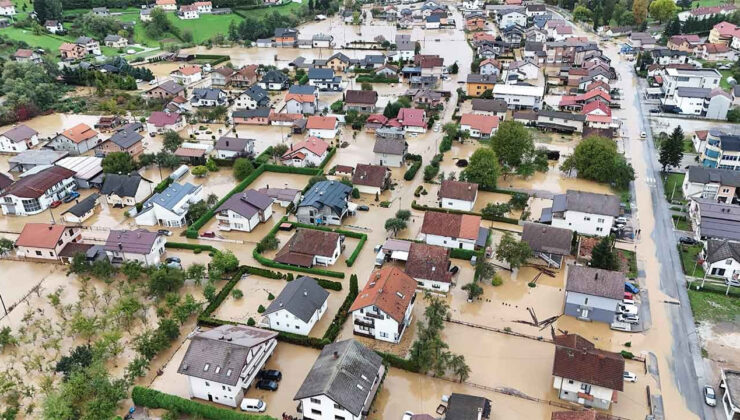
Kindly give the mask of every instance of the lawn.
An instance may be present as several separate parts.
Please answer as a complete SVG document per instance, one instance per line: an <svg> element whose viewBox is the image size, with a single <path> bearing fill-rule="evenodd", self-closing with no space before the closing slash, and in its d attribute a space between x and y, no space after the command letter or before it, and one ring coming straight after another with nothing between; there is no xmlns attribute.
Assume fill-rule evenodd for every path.
<svg viewBox="0 0 740 420"><path fill-rule="evenodd" d="M678 248L681 258L683 270L685 274L691 276L699 278L703 278L705 273L701 264L697 264L697 257L701 252L704 247L700 244L688 246L688 245L679 244Z"/></svg>
<svg viewBox="0 0 740 420"><path fill-rule="evenodd" d="M71 38L50 34L35 35L31 30L13 27L0 29L0 34L5 34L8 38L20 41L24 41L30 45L30 46L42 48L52 53L56 53L61 44L74 41Z"/></svg>
<svg viewBox="0 0 740 420"><path fill-rule="evenodd" d="M638 274L637 271L636 256L635 252L620 249L616 249L617 253L619 257L620 261L625 260L627 264L627 271L625 272L625 276L631 279L637 278Z"/></svg>
<svg viewBox="0 0 740 420"><path fill-rule="evenodd" d="M682 231L692 231L691 224L689 221L686 216L671 215L675 226L675 229Z"/></svg>
<svg viewBox="0 0 740 420"><path fill-rule="evenodd" d="M733 72L730 70L717 70L721 73L720 88L721 88L726 91L731 91L732 87L729 83L728 84L727 78L733 75Z"/></svg>
<svg viewBox="0 0 740 420"><path fill-rule="evenodd" d="M731 295L726 297L724 294L724 287L721 287L722 291L716 291L696 290L692 287L688 289L688 294L692 310L696 321L729 322L735 322L740 312L740 298Z"/></svg>
<svg viewBox="0 0 740 420"><path fill-rule="evenodd" d="M694 148L693 142L689 139L684 139L683 144L683 153L686 154L695 154L696 150Z"/></svg>
<svg viewBox="0 0 740 420"><path fill-rule="evenodd" d="M261 8L249 9L236 9L240 15L247 17L253 17L258 19L262 18L268 14L271 14L274 10L281 14L295 14L303 5L303 0L300 3L292 1L284 5Z"/></svg>
<svg viewBox="0 0 740 420"><path fill-rule="evenodd" d="M700 0L692 3L692 8L702 7L715 6L721 5L723 4L732 3L731 1L725 0Z"/></svg>
<svg viewBox="0 0 740 420"><path fill-rule="evenodd" d="M222 15L202 14L199 19L185 20L177 18L175 14L171 12L168 17L175 27L179 28L182 33L188 30L192 33L194 43L200 43L207 40L220 33L226 36L228 33L229 24L233 21L238 24L243 18L235 14Z"/></svg>
<svg viewBox="0 0 740 420"><path fill-rule="evenodd" d="M681 173L670 173L667 177L663 176L664 184L664 190L666 198L669 202L678 202L685 203L686 201L684 195L683 197L682 185L684 181L685 174Z"/></svg>

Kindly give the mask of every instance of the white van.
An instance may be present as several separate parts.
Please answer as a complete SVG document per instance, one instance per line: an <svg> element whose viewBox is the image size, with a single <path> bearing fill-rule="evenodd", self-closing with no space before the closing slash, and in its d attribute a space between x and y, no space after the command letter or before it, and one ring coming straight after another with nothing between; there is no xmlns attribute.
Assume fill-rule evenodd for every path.
<svg viewBox="0 0 740 420"><path fill-rule="evenodd" d="M266 404L262 400L258 399L244 398L241 403L240 407L242 411L259 412L264 412L266 409Z"/></svg>

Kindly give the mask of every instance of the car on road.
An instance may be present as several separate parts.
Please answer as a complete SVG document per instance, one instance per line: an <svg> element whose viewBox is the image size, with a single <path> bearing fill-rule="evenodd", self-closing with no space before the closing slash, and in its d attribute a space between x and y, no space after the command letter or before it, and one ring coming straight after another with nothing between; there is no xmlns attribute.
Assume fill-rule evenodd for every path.
<svg viewBox="0 0 740 420"><path fill-rule="evenodd" d="M271 369L265 369L267 370L262 370L258 372L258 378L263 379L270 380L278 382L282 379L282 374L279 370Z"/></svg>
<svg viewBox="0 0 740 420"><path fill-rule="evenodd" d="M54 200L50 205L51 208L55 208L59 207L62 203L62 201L60 200Z"/></svg>
<svg viewBox="0 0 740 420"><path fill-rule="evenodd" d="M369 211L369 206L365 205L361 205L357 207L358 212L359 211Z"/></svg>
<svg viewBox="0 0 740 420"><path fill-rule="evenodd" d="M171 236L172 234L172 232L166 229L160 229L156 232L160 235L167 236Z"/></svg>
<svg viewBox="0 0 740 420"><path fill-rule="evenodd" d="M639 293L640 290L639 289L637 286L630 282L625 282L625 292L629 292L630 293L635 294Z"/></svg>
<svg viewBox="0 0 740 420"><path fill-rule="evenodd" d="M216 234L214 232L210 231L206 231L201 234L201 237L210 238L215 238L216 236Z"/></svg>
<svg viewBox="0 0 740 420"><path fill-rule="evenodd" d="M640 135L641 139L642 137L643 139L647 137L647 133L644 131L642 131Z"/></svg>
<svg viewBox="0 0 740 420"><path fill-rule="evenodd" d="M682 244L691 245L697 244L698 242L697 240L691 237L686 236L679 238L679 242Z"/></svg>
<svg viewBox="0 0 740 420"><path fill-rule="evenodd" d="M65 203L68 203L80 197L80 195L78 192L74 191L73 191L69 193L63 198L63 202Z"/></svg>
<svg viewBox="0 0 740 420"><path fill-rule="evenodd" d="M241 410L245 411L254 412L264 412L266 409L266 405L261 399L244 398L240 405Z"/></svg>
<svg viewBox="0 0 740 420"><path fill-rule="evenodd" d="M653 108L648 111L651 113L660 113L660 109L656 108Z"/></svg>
<svg viewBox="0 0 740 420"><path fill-rule="evenodd" d="M275 381L270 380L266 379L261 379L263 380L258 381L256 385L256 388L261 390L276 391L278 388L278 383Z"/></svg>
<svg viewBox="0 0 740 420"><path fill-rule="evenodd" d="M633 382L633 383L637 381L637 375L633 373L628 371L624 371L623 375L623 379L628 382Z"/></svg>
<svg viewBox="0 0 740 420"><path fill-rule="evenodd" d="M402 417L402 420L411 420L414 415L414 413L410 411L405 411Z"/></svg>
<svg viewBox="0 0 740 420"><path fill-rule="evenodd" d="M703 390L704 398L706 404L712 407L716 407L716 395L714 389L710 386L704 386Z"/></svg>
<svg viewBox="0 0 740 420"><path fill-rule="evenodd" d="M618 314L617 317L617 321L632 324L638 324L639 322L639 316L637 315L622 314Z"/></svg>

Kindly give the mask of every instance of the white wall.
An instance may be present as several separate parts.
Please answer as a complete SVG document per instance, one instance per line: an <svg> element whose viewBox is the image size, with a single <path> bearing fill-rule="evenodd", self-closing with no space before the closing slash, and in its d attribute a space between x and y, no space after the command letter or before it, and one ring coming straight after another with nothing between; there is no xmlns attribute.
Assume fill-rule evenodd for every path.
<svg viewBox="0 0 740 420"><path fill-rule="evenodd" d="M317 396L300 400L304 417L316 420L336 420L335 416L339 416L347 420L360 420L361 416L355 416L348 411L342 408L331 399L324 395Z"/></svg>
<svg viewBox="0 0 740 420"><path fill-rule="evenodd" d="M442 208L449 209L461 210L466 211L472 211L474 206L475 200L471 202L467 201L449 198L439 198L442 205Z"/></svg>
<svg viewBox="0 0 740 420"><path fill-rule="evenodd" d="M704 266L705 270L708 274L713 276L720 277L730 280L734 277L735 273L740 273L740 262L739 262L732 258L725 260L717 261L711 264L705 262Z"/></svg>
<svg viewBox="0 0 740 420"><path fill-rule="evenodd" d="M419 287L426 290L440 292L445 293L449 292L451 284L449 283L418 278L414 278L417 282Z"/></svg>
<svg viewBox="0 0 740 420"><path fill-rule="evenodd" d="M590 235L605 236L609 235L614 221L614 217L610 216L592 214L574 211L565 211L563 219L553 217L552 226L569 229L577 232L581 234Z"/></svg>
<svg viewBox="0 0 740 420"><path fill-rule="evenodd" d="M383 166L396 167L401 167L403 164L403 156L399 155L393 155L382 153L375 153L375 157L374 164Z"/></svg>
<svg viewBox="0 0 740 420"><path fill-rule="evenodd" d="M581 387L584 383L576 380L572 380L555 376L552 387L558 391L559 398L579 404L583 405L592 406L604 409L608 409L611 403L612 396L614 391L607 388L595 385L591 385L591 389L589 394L595 398L587 405L586 400L582 398L578 398L578 393L582 392Z"/></svg>
<svg viewBox="0 0 740 420"><path fill-rule="evenodd" d="M291 313L284 309L272 313L266 316L263 322L267 327L274 330L281 331L307 336L313 327L323 316L326 311L328 302L328 298L319 309L315 311L308 322L305 322Z"/></svg>
<svg viewBox="0 0 740 420"><path fill-rule="evenodd" d="M234 230L250 232L259 224L259 213L255 213L251 218L247 218L231 210L227 210L227 215L225 216L219 213L216 216L219 222L218 226L219 230L228 231Z"/></svg>
<svg viewBox="0 0 740 420"><path fill-rule="evenodd" d="M337 130L335 129L309 129L308 132L309 136L312 136L320 138L329 139L333 139L337 134Z"/></svg>
<svg viewBox="0 0 740 420"><path fill-rule="evenodd" d="M455 248L473 250L475 245L475 240L471 240L467 239L446 237L435 235L429 234L425 234L425 242L430 245L434 245L441 246L449 248Z"/></svg>

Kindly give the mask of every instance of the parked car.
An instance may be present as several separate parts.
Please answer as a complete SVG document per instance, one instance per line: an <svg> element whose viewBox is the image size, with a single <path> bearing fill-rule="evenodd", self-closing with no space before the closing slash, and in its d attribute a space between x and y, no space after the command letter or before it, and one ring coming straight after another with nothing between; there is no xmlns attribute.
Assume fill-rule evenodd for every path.
<svg viewBox="0 0 740 420"><path fill-rule="evenodd" d="M726 285L737 287L740 287L740 280L734 279L726 279L725 281Z"/></svg>
<svg viewBox="0 0 740 420"><path fill-rule="evenodd" d="M632 293L624 291L624 299L627 300L632 300L634 299L634 295Z"/></svg>
<svg viewBox="0 0 740 420"><path fill-rule="evenodd" d="M637 315L622 314L618 314L617 317L617 321L619 322L623 322L631 324L638 324L639 322L639 316Z"/></svg>
<svg viewBox="0 0 740 420"><path fill-rule="evenodd" d="M256 385L257 390L258 389L272 391L276 391L278 388L278 383L274 381L266 379L261 379L263 380L258 381Z"/></svg>
<svg viewBox="0 0 740 420"><path fill-rule="evenodd" d="M638 314L638 307L634 305L624 304L619 304L618 307L618 312L619 312L623 314L634 315Z"/></svg>
<svg viewBox="0 0 740 420"><path fill-rule="evenodd" d="M637 375L633 373L628 371L624 371L623 375L623 379L628 382L633 382L633 383L637 381Z"/></svg>
<svg viewBox="0 0 740 420"><path fill-rule="evenodd" d="M63 200L64 203L68 203L80 197L80 194L76 191L72 191L66 195Z"/></svg>
<svg viewBox="0 0 740 420"><path fill-rule="evenodd" d="M365 205L361 205L357 207L358 212L359 211L369 211L369 206Z"/></svg>
<svg viewBox="0 0 740 420"><path fill-rule="evenodd" d="M635 305L635 300L631 299L629 299L625 298L624 300L623 298L622 304L627 305Z"/></svg>
<svg viewBox="0 0 740 420"><path fill-rule="evenodd" d="M206 231L201 234L201 237L210 238L215 238L216 236L216 234L214 232L210 231Z"/></svg>
<svg viewBox="0 0 740 420"><path fill-rule="evenodd" d="M712 407L716 407L716 395L714 389L710 386L704 386L703 392L704 394L704 399L706 404Z"/></svg>
<svg viewBox="0 0 740 420"><path fill-rule="evenodd" d="M651 113L658 113L661 111L657 108L653 108L648 111Z"/></svg>
<svg viewBox="0 0 740 420"><path fill-rule="evenodd" d="M166 229L160 229L156 232L160 235L169 236L173 235L172 234L172 232Z"/></svg>
<svg viewBox="0 0 740 420"><path fill-rule="evenodd" d="M267 370L262 370L258 372L258 378L263 379L270 380L278 382L282 379L282 374L279 370L269 369Z"/></svg>
<svg viewBox="0 0 740 420"><path fill-rule="evenodd" d="M450 273L453 275L457 274L459 270L459 267L457 266L452 266L450 269Z"/></svg>
<svg viewBox="0 0 740 420"><path fill-rule="evenodd" d="M54 200L50 205L51 208L55 208L59 207L62 203L62 201L60 200Z"/></svg>
<svg viewBox="0 0 740 420"><path fill-rule="evenodd" d="M266 409L266 405L261 399L244 398L240 405L241 410L245 411L254 412L264 412Z"/></svg>
<svg viewBox="0 0 740 420"><path fill-rule="evenodd" d="M647 137L647 133L644 131L642 131L640 135L641 139L642 137L643 139Z"/></svg>
<svg viewBox="0 0 740 420"><path fill-rule="evenodd" d="M407 411L403 414L402 419L403 420L411 420L414 415L414 413L410 411Z"/></svg>
<svg viewBox="0 0 740 420"><path fill-rule="evenodd" d="M698 242L697 240L691 237L686 236L679 238L679 242L682 244L691 245L697 244Z"/></svg>
<svg viewBox="0 0 740 420"><path fill-rule="evenodd" d="M639 289L637 286L630 282L625 282L625 291L628 292L635 294L639 293Z"/></svg>
<svg viewBox="0 0 740 420"><path fill-rule="evenodd" d="M614 220L614 224L619 225L625 225L627 222L628 221L626 217L618 217Z"/></svg>
<svg viewBox="0 0 740 420"><path fill-rule="evenodd" d="M181 263L181 259L178 257L169 257L164 261L167 263L175 262L177 263Z"/></svg>

